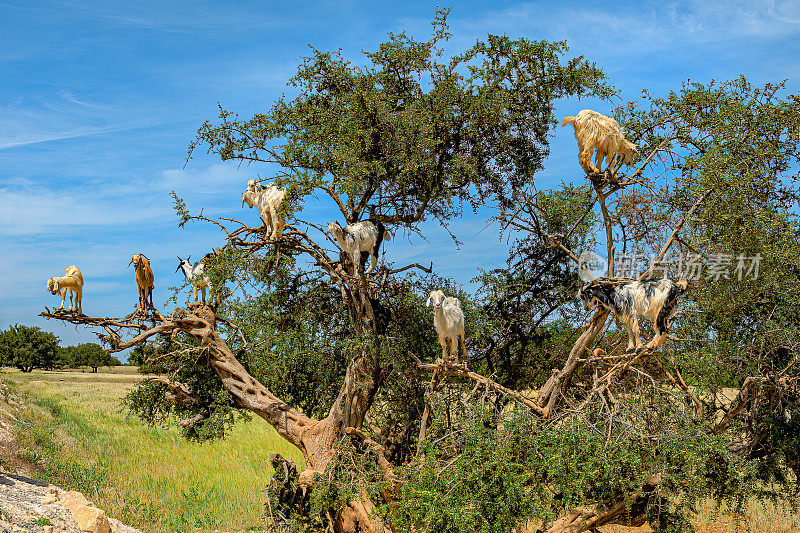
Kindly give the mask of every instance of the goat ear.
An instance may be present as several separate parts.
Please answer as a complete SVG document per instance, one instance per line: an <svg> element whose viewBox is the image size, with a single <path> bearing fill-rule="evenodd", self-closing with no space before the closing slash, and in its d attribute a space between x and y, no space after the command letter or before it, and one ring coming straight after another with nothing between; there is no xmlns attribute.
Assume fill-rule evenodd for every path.
<svg viewBox="0 0 800 533"><path fill-rule="evenodd" d="M428 298L426 303L426 307L430 307L431 305L431 297L432 293L430 294Z"/></svg>
<svg viewBox="0 0 800 533"><path fill-rule="evenodd" d="M54 281L54 290L57 291L59 290L59 285L58 281Z"/></svg>

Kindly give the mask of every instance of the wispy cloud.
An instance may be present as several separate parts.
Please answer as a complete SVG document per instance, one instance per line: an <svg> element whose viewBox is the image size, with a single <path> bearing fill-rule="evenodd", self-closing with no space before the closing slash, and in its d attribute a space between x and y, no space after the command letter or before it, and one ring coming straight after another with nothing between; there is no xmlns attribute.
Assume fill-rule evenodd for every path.
<svg viewBox="0 0 800 533"><path fill-rule="evenodd" d="M106 134L153 126L156 122L134 116L130 109L105 103L80 99L68 91L60 90L48 97L32 97L18 98L0 107L0 150L33 144Z"/></svg>

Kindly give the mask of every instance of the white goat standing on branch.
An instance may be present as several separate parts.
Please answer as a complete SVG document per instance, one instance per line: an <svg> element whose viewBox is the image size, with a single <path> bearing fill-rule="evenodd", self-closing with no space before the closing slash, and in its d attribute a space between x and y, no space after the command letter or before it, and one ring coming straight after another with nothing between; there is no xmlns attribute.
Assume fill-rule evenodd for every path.
<svg viewBox="0 0 800 533"><path fill-rule="evenodd" d="M447 352L449 346L450 358L458 360L458 347L460 342L464 359L468 358L464 340L465 336L465 320L459 299L454 297L448 297L440 290L434 290L430 294L426 303L426 307L434 306L434 324L442 350L442 360L446 361L448 357Z"/></svg>
<svg viewBox="0 0 800 533"><path fill-rule="evenodd" d="M266 187L262 186L256 179L250 179L247 188L242 197L242 208L246 202L251 208L256 207L260 214L264 224L269 230L269 240L277 240L281 238L284 226L284 222L278 213L280 206L283 201L286 194L286 190L271 185Z"/></svg>
<svg viewBox="0 0 800 533"><path fill-rule="evenodd" d="M328 231L337 241L342 248L351 255L353 264L353 275L357 275L359 263L363 267L370 255L372 259L368 273L372 271L378 260L378 251L385 235L385 228L381 222L368 219L368 220L352 223L343 228L337 221L329 222Z"/></svg>
<svg viewBox="0 0 800 533"><path fill-rule="evenodd" d="M630 164L634 156L638 154L637 145L625 139L618 122L614 119L589 109L584 109L576 116L568 116L563 118L562 127L569 123L573 124L575 136L579 147L579 162L587 173L601 173L602 162L605 158L608 163L606 171L613 175L620 164ZM591 161L592 153L596 148L596 168Z"/></svg>
<svg viewBox="0 0 800 533"><path fill-rule="evenodd" d="M69 311L73 311L73 294L75 298L75 311L81 312L82 294L83 281L82 272L75 266L73 265L66 268L65 276L61 277L54 277L47 280L46 289L52 294L61 293L61 304L60 308L64 309L65 298L67 291L69 291L70 301Z"/></svg>

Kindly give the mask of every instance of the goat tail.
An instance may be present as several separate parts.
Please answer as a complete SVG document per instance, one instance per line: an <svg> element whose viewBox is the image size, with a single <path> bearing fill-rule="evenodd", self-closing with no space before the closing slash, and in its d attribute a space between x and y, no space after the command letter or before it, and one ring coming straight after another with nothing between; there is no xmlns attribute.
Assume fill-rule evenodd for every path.
<svg viewBox="0 0 800 533"><path fill-rule="evenodd" d="M566 116L565 118L564 116L562 123L562 127L566 126L570 122L574 128L575 124L575 116Z"/></svg>
<svg viewBox="0 0 800 533"><path fill-rule="evenodd" d="M373 251L373 255L377 255L381 245L385 237L386 229L382 222L375 220L369 220L374 223L377 229L377 236L375 244Z"/></svg>

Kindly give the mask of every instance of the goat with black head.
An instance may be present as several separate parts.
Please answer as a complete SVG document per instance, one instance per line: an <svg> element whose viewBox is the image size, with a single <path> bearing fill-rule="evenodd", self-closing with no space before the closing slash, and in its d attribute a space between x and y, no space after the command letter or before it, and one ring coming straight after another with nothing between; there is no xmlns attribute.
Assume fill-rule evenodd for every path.
<svg viewBox="0 0 800 533"><path fill-rule="evenodd" d="M587 310L596 304L614 313L626 325L629 340L626 352L640 352L643 348L639 333L638 316L653 319L655 336L644 348L651 351L658 349L668 334L669 319L674 313L678 297L686 291L689 282L684 280L674 281L666 278L640 281L636 280L618 282L603 277L585 284L578 292L578 299L582 301Z"/></svg>
<svg viewBox="0 0 800 533"><path fill-rule="evenodd" d="M202 303L206 304L206 289L209 289L209 294L211 291L211 283L204 271L204 266L203 259L193 264L190 262L191 257L190 255L185 259L181 259L178 255L179 264L175 272L182 270L186 280L191 283L193 290L194 303L198 302L197 293L199 289L202 296ZM213 254L206 254L205 259Z"/></svg>

